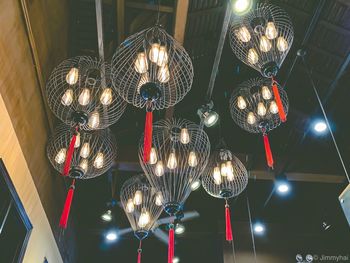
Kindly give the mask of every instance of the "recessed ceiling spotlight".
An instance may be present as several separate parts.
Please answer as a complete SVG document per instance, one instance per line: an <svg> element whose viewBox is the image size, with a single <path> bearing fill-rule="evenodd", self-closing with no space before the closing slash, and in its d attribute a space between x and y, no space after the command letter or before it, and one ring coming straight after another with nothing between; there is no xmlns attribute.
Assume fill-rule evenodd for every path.
<svg viewBox="0 0 350 263"><path fill-rule="evenodd" d="M214 105L213 101L210 101L210 102L206 104L201 106L202 107L197 110L197 113L200 118L203 122L206 127L211 127L215 125L219 119L219 117L218 113L213 110Z"/></svg>
<svg viewBox="0 0 350 263"><path fill-rule="evenodd" d="M317 121L314 124L313 128L316 133L321 134L326 132L327 128L327 123L326 125L325 121L321 120Z"/></svg>
<svg viewBox="0 0 350 263"><path fill-rule="evenodd" d="M254 226L254 232L259 235L262 235L265 231L265 226L263 224L259 223L255 223Z"/></svg>
<svg viewBox="0 0 350 263"><path fill-rule="evenodd" d="M284 181L277 181L276 184L276 188L278 193L282 195L284 195L290 192L291 187L290 186L289 182L286 180L282 180Z"/></svg>
<svg viewBox="0 0 350 263"><path fill-rule="evenodd" d="M175 263L179 263L180 261L179 257L174 257L172 262Z"/></svg>
<svg viewBox="0 0 350 263"><path fill-rule="evenodd" d="M176 224L175 230L175 234L180 235L184 233L185 231L185 226L183 224L177 223L179 224Z"/></svg>
<svg viewBox="0 0 350 263"><path fill-rule="evenodd" d="M107 210L106 212L101 215L101 219L106 222L108 222L112 221L112 214L111 210Z"/></svg>
<svg viewBox="0 0 350 263"><path fill-rule="evenodd" d="M105 236L106 240L110 242L115 241L118 237L116 231L112 230L111 230L107 232Z"/></svg>
<svg viewBox="0 0 350 263"><path fill-rule="evenodd" d="M253 0L233 0L232 2L233 12L237 15L243 15L245 14L251 10L253 4Z"/></svg>
<svg viewBox="0 0 350 263"><path fill-rule="evenodd" d="M331 226L330 224L325 221L322 223L322 226L324 230L328 230Z"/></svg>
<svg viewBox="0 0 350 263"><path fill-rule="evenodd" d="M194 191L198 189L199 189L199 188L201 184L200 180L198 179L194 181L191 183L191 190Z"/></svg>

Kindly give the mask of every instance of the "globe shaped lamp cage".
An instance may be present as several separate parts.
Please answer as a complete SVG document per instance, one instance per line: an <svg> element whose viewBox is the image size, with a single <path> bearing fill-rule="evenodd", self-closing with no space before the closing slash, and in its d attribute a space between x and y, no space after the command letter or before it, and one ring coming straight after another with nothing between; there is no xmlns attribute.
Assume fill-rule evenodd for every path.
<svg viewBox="0 0 350 263"><path fill-rule="evenodd" d="M116 158L116 148L117 150L115 139L109 130L110 129L91 131L81 131L77 134L75 128L62 124L56 128L47 145L47 154L50 161L53 166L58 172L62 172L66 163L69 149L73 135L76 135L76 139L74 145L74 150L71 156L70 168L67 174L69 177L77 179L90 179L101 175L111 168Z"/></svg>
<svg viewBox="0 0 350 263"><path fill-rule="evenodd" d="M150 230L153 228L154 224L159 217L163 210L162 205L162 196L161 192L157 192L154 187L151 186L144 175L138 175L132 177L124 183L121 189L120 199L124 210L133 230L136 237L141 240L147 237Z"/></svg>
<svg viewBox="0 0 350 263"><path fill-rule="evenodd" d="M153 126L154 131L154 135L152 139L152 147L149 162L144 162L142 158L143 154L143 148L140 144L139 151L139 156L141 165L150 183L157 191L161 192L164 209L170 215L174 215L181 210L185 201L191 192L191 183L198 180L204 169L208 160L210 152L210 143L207 135L200 126L187 120L175 119L157 121Z"/></svg>
<svg viewBox="0 0 350 263"><path fill-rule="evenodd" d="M270 84L271 80L264 78L254 78L256 79L251 79L240 84L233 92L230 101L230 109L231 115L236 124L246 131L253 133L262 133L264 138L264 142L267 161L269 167L273 168L273 159L267 134L267 133L281 124L281 113L283 112L284 121L288 113L289 105L287 94L276 81L271 88ZM275 100L278 95L279 101Z"/></svg>
<svg viewBox="0 0 350 263"><path fill-rule="evenodd" d="M252 11L244 15L234 17L230 29L230 44L233 51L237 58L249 66L257 70L265 77L272 77L276 75L293 43L294 33L293 25L289 16L284 10L277 6L266 3L258 3Z"/></svg>
<svg viewBox="0 0 350 263"><path fill-rule="evenodd" d="M78 56L64 61L55 68L52 73L46 86L46 95L49 106L56 116L68 125L77 126L85 130L90 130L103 129L117 122L125 110L127 104L119 96L112 84L111 75L111 66L93 57L83 56Z"/></svg>

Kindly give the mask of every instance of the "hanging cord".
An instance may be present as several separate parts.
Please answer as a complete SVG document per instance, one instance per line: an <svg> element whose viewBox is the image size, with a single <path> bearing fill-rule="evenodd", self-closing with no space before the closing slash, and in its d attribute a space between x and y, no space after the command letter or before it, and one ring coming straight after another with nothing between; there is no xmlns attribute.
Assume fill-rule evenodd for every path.
<svg viewBox="0 0 350 263"><path fill-rule="evenodd" d="M142 240L140 240L139 243L139 247L137 251L138 253L137 263L141 263L142 249Z"/></svg>
<svg viewBox="0 0 350 263"><path fill-rule="evenodd" d="M257 262L256 250L255 241L253 230L251 215L250 207L249 202L248 193L247 195L247 206L249 219L250 229L251 233L252 241L254 256L254 261Z"/></svg>
<svg viewBox="0 0 350 263"><path fill-rule="evenodd" d="M160 10L161 0L158 0L157 3L157 18L156 25L159 25L160 19Z"/></svg>
<svg viewBox="0 0 350 263"><path fill-rule="evenodd" d="M348 181L350 184L350 178L348 173L344 162L334 135L330 125L329 121L318 92L315 84L313 79L309 68L305 60L305 58L306 57L302 56L302 60L304 65L311 84L314 92L316 96L317 100L319 104L324 117L333 142L335 147L342 166Z"/></svg>

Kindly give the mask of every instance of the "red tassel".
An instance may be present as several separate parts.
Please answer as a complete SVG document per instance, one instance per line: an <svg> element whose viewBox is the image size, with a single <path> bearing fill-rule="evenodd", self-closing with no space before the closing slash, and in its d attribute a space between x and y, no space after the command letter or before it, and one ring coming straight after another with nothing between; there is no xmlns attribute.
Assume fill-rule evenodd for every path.
<svg viewBox="0 0 350 263"><path fill-rule="evenodd" d="M231 223L230 209L228 204L226 204L225 209L226 228L226 241L232 241L233 239Z"/></svg>
<svg viewBox="0 0 350 263"><path fill-rule="evenodd" d="M263 134L264 143L266 156L267 163L270 168L273 168L274 161L273 159L272 152L270 146L269 140L267 134Z"/></svg>
<svg viewBox="0 0 350 263"><path fill-rule="evenodd" d="M140 239L140 242L138 250L138 254L137 263L141 263L141 259L142 249L142 242Z"/></svg>
<svg viewBox="0 0 350 263"><path fill-rule="evenodd" d="M174 227L172 224L169 229L169 233L168 250L168 263L173 263L174 251Z"/></svg>
<svg viewBox="0 0 350 263"><path fill-rule="evenodd" d="M285 122L286 120L286 116L282 102L280 96L277 84L274 80L272 86L274 96L278 109L279 116L282 122Z"/></svg>
<svg viewBox="0 0 350 263"><path fill-rule="evenodd" d="M152 111L148 111L146 114L145 126L144 135L144 153L143 158L145 163L147 163L149 161L151 148L152 144L152 131L153 117L153 113Z"/></svg>
<svg viewBox="0 0 350 263"><path fill-rule="evenodd" d="M67 227L67 224L71 207L71 205L73 198L75 187L75 179L74 179L68 191L62 214L60 219L59 226L64 229L68 228Z"/></svg>
<svg viewBox="0 0 350 263"><path fill-rule="evenodd" d="M74 151L75 141L76 143L76 138L77 134L75 132L74 135L73 135L70 143L69 146L67 153L67 155L63 171L63 176L67 176L69 173L72 159Z"/></svg>

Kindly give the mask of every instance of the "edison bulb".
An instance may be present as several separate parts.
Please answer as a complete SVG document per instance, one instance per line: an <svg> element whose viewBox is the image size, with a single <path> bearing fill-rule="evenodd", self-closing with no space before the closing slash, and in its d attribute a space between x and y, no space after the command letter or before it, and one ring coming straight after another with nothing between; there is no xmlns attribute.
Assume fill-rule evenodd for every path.
<svg viewBox="0 0 350 263"><path fill-rule="evenodd" d="M133 201L135 206L136 204L136 206L141 204L142 202L143 197L142 196L142 192L139 190L138 189L135 193L135 194Z"/></svg>
<svg viewBox="0 0 350 263"><path fill-rule="evenodd" d="M71 89L67 89L63 95L61 99L61 103L65 106L70 106L72 104L73 100L73 90Z"/></svg>
<svg viewBox="0 0 350 263"><path fill-rule="evenodd" d="M265 116L266 114L266 108L264 104L265 103L259 102L257 108L257 112L259 116Z"/></svg>
<svg viewBox="0 0 350 263"><path fill-rule="evenodd" d="M269 108L269 111L273 114L277 114L278 112L278 107L275 101L271 101Z"/></svg>
<svg viewBox="0 0 350 263"><path fill-rule="evenodd" d="M151 62L156 63L157 63L158 58L159 54L159 52L160 44L156 43L153 43L151 46L151 48L149 52L149 58Z"/></svg>
<svg viewBox="0 0 350 263"><path fill-rule="evenodd" d="M155 168L155 174L159 177L163 176L164 172L164 168L163 163L162 161L158 161Z"/></svg>
<svg viewBox="0 0 350 263"><path fill-rule="evenodd" d="M128 201L126 205L126 209L127 213L133 213L134 211L134 204L132 199L128 199Z"/></svg>
<svg viewBox="0 0 350 263"><path fill-rule="evenodd" d="M272 22L268 22L266 27L265 34L267 38L271 40L276 38L278 33L274 23Z"/></svg>
<svg viewBox="0 0 350 263"><path fill-rule="evenodd" d="M247 120L248 124L252 125L255 124L256 120L256 118L253 112L249 112L247 116Z"/></svg>
<svg viewBox="0 0 350 263"><path fill-rule="evenodd" d="M67 152L66 148L62 148L62 150L61 148L55 157L55 162L59 164L63 164L65 162L66 156L66 150Z"/></svg>
<svg viewBox="0 0 350 263"><path fill-rule="evenodd" d="M167 48L164 46L160 46L159 51L159 53L157 61L157 65L161 67L165 67L163 66L167 65L168 61L168 57Z"/></svg>
<svg viewBox="0 0 350 263"><path fill-rule="evenodd" d="M150 153L149 164L153 164L152 165L157 163L157 153L155 148L153 147L152 146Z"/></svg>
<svg viewBox="0 0 350 263"><path fill-rule="evenodd" d="M266 52L270 51L270 50L272 46L270 40L265 36L261 36L260 39L260 43L259 47L262 52Z"/></svg>
<svg viewBox="0 0 350 263"><path fill-rule="evenodd" d="M170 169L175 169L177 166L177 161L176 157L175 152L171 152L169 155L169 157L167 163L167 167Z"/></svg>
<svg viewBox="0 0 350 263"><path fill-rule="evenodd" d="M288 48L288 43L285 39L284 37L278 37L277 42L277 47L280 52L283 52L287 50Z"/></svg>
<svg viewBox="0 0 350 263"><path fill-rule="evenodd" d="M254 48L250 48L252 49L249 49L248 54L248 62L254 65L255 64L258 62L258 54Z"/></svg>
<svg viewBox="0 0 350 263"><path fill-rule="evenodd" d="M190 142L190 138L189 133L187 128L183 128L181 129L180 140L182 144L188 144Z"/></svg>
<svg viewBox="0 0 350 263"><path fill-rule="evenodd" d="M148 212L147 212L145 208L143 208L138 221L138 226L142 228L144 228L148 223L149 225L150 220L150 216Z"/></svg>
<svg viewBox="0 0 350 263"><path fill-rule="evenodd" d="M78 68L73 67L73 69L72 67L68 73L67 73L66 77L66 81L69 85L73 85L77 83L79 75L79 71Z"/></svg>
<svg viewBox="0 0 350 263"><path fill-rule="evenodd" d="M162 194L163 193L159 192L156 194L155 203L157 206L162 206L163 200Z"/></svg>
<svg viewBox="0 0 350 263"><path fill-rule="evenodd" d="M226 163L225 162L221 164L221 169L220 170L221 176L226 177L228 172L227 169Z"/></svg>
<svg viewBox="0 0 350 263"><path fill-rule="evenodd" d="M79 148L80 146L80 133L77 133L76 138L75 145L74 143L74 148Z"/></svg>
<svg viewBox="0 0 350 263"><path fill-rule="evenodd" d="M219 167L215 167L213 171L213 175L214 183L218 185L220 185L222 180L221 177L220 169Z"/></svg>
<svg viewBox="0 0 350 263"><path fill-rule="evenodd" d="M134 66L135 71L138 73L142 74L147 72L148 70L148 65L147 54L146 56L145 52L141 52L137 54L137 57Z"/></svg>
<svg viewBox="0 0 350 263"><path fill-rule="evenodd" d="M231 161L227 161L226 163L227 171L227 180L229 181L233 181L234 177L232 162Z"/></svg>
<svg viewBox="0 0 350 263"><path fill-rule="evenodd" d="M82 159L79 165L79 167L84 171L82 172L86 173L88 169L88 160L86 159Z"/></svg>
<svg viewBox="0 0 350 263"><path fill-rule="evenodd" d="M80 156L83 158L87 158L89 156L90 152L90 146L88 142L84 143L80 151Z"/></svg>
<svg viewBox="0 0 350 263"><path fill-rule="evenodd" d="M263 86L261 92L263 99L267 100L271 99L272 95L269 88L267 86Z"/></svg>
<svg viewBox="0 0 350 263"><path fill-rule="evenodd" d="M167 66L163 66L159 68L157 77L160 82L163 83L167 83L170 79L170 72L168 66L166 65Z"/></svg>
<svg viewBox="0 0 350 263"><path fill-rule="evenodd" d="M188 162L189 166L194 167L196 167L198 163L198 160L195 152L193 151L191 151L189 155Z"/></svg>
<svg viewBox="0 0 350 263"><path fill-rule="evenodd" d="M104 156L102 152L99 152L96 157L94 161L93 166L98 169L102 168L104 163Z"/></svg>
<svg viewBox="0 0 350 263"><path fill-rule="evenodd" d="M101 104L105 105L106 106L110 105L112 101L113 96L112 95L112 89L110 88L105 88L102 93L100 99Z"/></svg>
<svg viewBox="0 0 350 263"><path fill-rule="evenodd" d="M245 26L241 27L241 28L237 30L236 35L239 40L245 43L250 41L251 37L251 36L248 29Z"/></svg>
<svg viewBox="0 0 350 263"><path fill-rule="evenodd" d="M239 109L244 110L247 106L246 102L243 97L244 96L239 96L237 100L237 105Z"/></svg>
<svg viewBox="0 0 350 263"><path fill-rule="evenodd" d="M90 100L90 90L88 88L84 88L80 94L78 98L78 101L80 105L85 106L88 104L89 104Z"/></svg>
<svg viewBox="0 0 350 263"><path fill-rule="evenodd" d="M91 129L95 129L99 127L100 121L100 117L98 112L96 111L94 112L90 115L90 116L88 120L88 125Z"/></svg>

